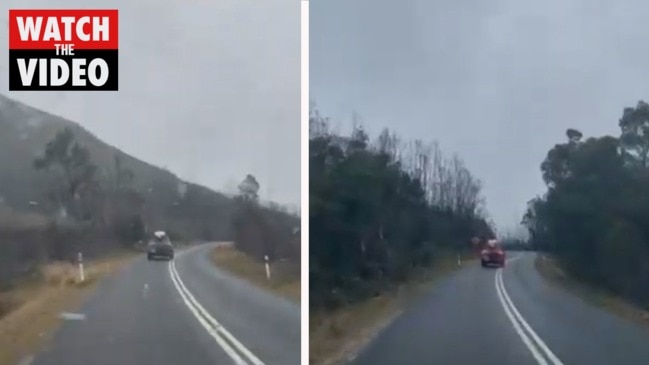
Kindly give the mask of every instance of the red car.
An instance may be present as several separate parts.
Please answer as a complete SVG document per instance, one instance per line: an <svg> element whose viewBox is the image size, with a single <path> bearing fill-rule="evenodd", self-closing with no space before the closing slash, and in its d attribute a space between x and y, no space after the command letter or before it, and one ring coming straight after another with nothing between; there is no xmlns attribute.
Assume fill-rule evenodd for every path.
<svg viewBox="0 0 649 365"><path fill-rule="evenodd" d="M506 254L504 250L499 246L495 240L490 240L485 246L482 250L480 255L481 257L481 263L482 267L494 266L501 267L505 267L506 258Z"/></svg>

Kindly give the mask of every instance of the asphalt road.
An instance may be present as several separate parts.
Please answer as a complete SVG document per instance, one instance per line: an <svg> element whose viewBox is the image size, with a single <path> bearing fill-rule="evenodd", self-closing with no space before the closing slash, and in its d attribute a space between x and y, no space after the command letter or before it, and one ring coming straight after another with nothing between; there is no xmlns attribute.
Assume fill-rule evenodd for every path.
<svg viewBox="0 0 649 365"><path fill-rule="evenodd" d="M484 269L477 265L472 265L458 271L436 284L429 294L416 303L382 332L351 362L356 365L382 365L387 364L430 365L465 364L496 365L628 365L649 364L649 332L648 328L620 318L590 305L569 293L547 283L534 268L534 253L518 254L513 252L505 269Z"/></svg>
<svg viewBox="0 0 649 365"><path fill-rule="evenodd" d="M123 271L101 283L97 290L80 311L86 319L65 321L49 346L34 358L32 365L141 365L145 364L166 365L263 365L291 365L300 363L300 310L299 305L274 296L213 267L207 256L211 244L177 253L173 264L165 261L147 262L145 258L140 258Z"/></svg>

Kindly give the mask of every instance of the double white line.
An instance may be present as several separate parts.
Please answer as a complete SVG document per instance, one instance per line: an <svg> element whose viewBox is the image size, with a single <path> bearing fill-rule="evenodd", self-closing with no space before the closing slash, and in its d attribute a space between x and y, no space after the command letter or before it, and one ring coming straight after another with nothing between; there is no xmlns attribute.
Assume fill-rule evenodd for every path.
<svg viewBox="0 0 649 365"><path fill-rule="evenodd" d="M184 284L176 270L174 261L170 261L168 267L173 282L176 288L185 304L208 333L227 354L233 360L236 365L264 365L264 363L253 354L206 311L194 297Z"/></svg>
<svg viewBox="0 0 649 365"><path fill-rule="evenodd" d="M550 364L557 365L563 365L559 358L554 354L524 319L511 300L504 285L502 274L502 269L498 269L495 276L495 285L498 296L506 314L512 323L515 330L524 343L530 351L539 365L546 365ZM515 258L508 261L515 260Z"/></svg>

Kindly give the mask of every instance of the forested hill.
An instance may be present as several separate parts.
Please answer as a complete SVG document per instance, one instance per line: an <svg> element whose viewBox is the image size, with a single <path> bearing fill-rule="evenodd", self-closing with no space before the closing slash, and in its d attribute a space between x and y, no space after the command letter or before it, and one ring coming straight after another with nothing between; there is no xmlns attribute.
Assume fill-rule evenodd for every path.
<svg viewBox="0 0 649 365"><path fill-rule="evenodd" d="M18 212L36 212L48 216L57 213L58 206L49 197L52 188L56 183L57 177L34 168L34 161L44 153L47 144L60 132L67 128L73 135L74 141L89 152L91 162L96 168L95 176L101 186L105 188L113 186L117 183L128 184L130 189L139 194L148 204L152 224L164 224L165 218L182 215L190 219L196 218L209 211L212 222L225 220L229 224L228 214L232 209L232 200L224 195L198 185L184 182L172 173L135 158L104 142L75 122L41 111L0 95L0 207ZM215 235L227 234L226 225L212 228ZM118 177L118 170L126 172L126 176ZM183 205L178 205L182 196L187 203ZM181 210L189 207L197 214Z"/></svg>
<svg viewBox="0 0 649 365"><path fill-rule="evenodd" d="M234 201L225 195L196 184L184 182L172 173L131 156L104 142L75 122L30 107L0 94L0 211L20 213L35 213L49 217L59 213L60 204L51 199L52 189L60 184L60 177L50 171L35 168L35 160L43 157L48 143L64 130L71 131L73 142L89 153L89 162L96 168L93 177L103 194L107 195L119 185L121 189L127 188L131 196L131 201L142 201L140 207L145 206L146 219L149 226L162 226L175 225L174 229L182 231L187 235L216 239L230 237L230 217L234 209Z"/></svg>
<svg viewBox="0 0 649 365"><path fill-rule="evenodd" d="M230 197L199 185L184 181L172 173L137 159L104 142L74 122L38 110L0 95L0 290L17 278L32 272L45 262L56 260L71 260L82 250L86 256L100 256L121 249L135 247L155 230L165 230L175 242L234 240L238 248L259 259L267 255L273 260L288 261L299 269L300 243L296 233L300 218L290 213L277 204L261 204L258 194L260 186L253 175L240 176L239 196Z"/></svg>

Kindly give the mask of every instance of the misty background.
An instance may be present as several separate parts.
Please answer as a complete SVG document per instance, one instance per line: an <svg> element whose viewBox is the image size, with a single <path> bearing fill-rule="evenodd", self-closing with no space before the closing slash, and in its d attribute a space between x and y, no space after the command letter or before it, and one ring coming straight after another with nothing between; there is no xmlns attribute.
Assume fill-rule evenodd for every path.
<svg viewBox="0 0 649 365"><path fill-rule="evenodd" d="M216 1L142 0L138 1L62 0L53 5L46 0L7 0L2 2L0 17L0 59L7 60L7 17L9 8L119 8L120 36L119 92L8 92L7 66L0 62L0 90L7 96L43 110L75 121L106 142L138 158L168 169L183 178L232 195L246 174L253 174L261 184L260 198L284 204L297 211L300 205L300 93L299 3L293 0L251 1Z"/></svg>
<svg viewBox="0 0 649 365"><path fill-rule="evenodd" d="M644 20L649 4L640 0L617 2L593 0L535 2L498 0L486 3L466 0L441 2L421 0L386 1L382 0L329 0L311 2L310 39L311 96L320 111L341 129L350 129L354 115L374 135L386 126L404 137L438 141L444 151L459 154L473 173L483 181L488 211L501 231L512 229L520 222L528 200L545 190L539 167L547 152L556 142L564 140L567 127L577 128L587 136L620 133L617 124L624 107L635 105L638 100L649 96L649 51L645 50L649 26Z"/></svg>

